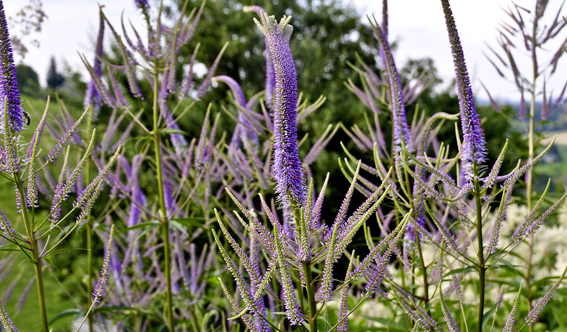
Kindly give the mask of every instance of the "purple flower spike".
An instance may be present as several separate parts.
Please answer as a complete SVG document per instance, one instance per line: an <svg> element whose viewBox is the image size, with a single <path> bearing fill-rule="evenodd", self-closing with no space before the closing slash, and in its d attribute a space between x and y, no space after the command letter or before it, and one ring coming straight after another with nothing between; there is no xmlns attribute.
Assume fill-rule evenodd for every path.
<svg viewBox="0 0 567 332"><path fill-rule="evenodd" d="M103 295L107 280L108 276L108 269L111 255L113 238L114 230L114 225L112 225L111 228L108 242L107 246L104 260L101 272L101 275L96 285L95 285L91 300L94 302L100 302L100 297Z"/></svg>
<svg viewBox="0 0 567 332"><path fill-rule="evenodd" d="M288 197L301 204L305 198L305 182L298 150L296 120L297 114L296 110L297 100L297 75L289 43L293 27L287 24L291 18L284 16L278 25L274 16L269 16L264 13L261 17L261 23L254 19L256 23L267 38L273 59L273 63L276 70L276 94L274 112L274 161L272 173L277 183L275 190L284 205L284 209L291 204Z"/></svg>
<svg viewBox="0 0 567 332"><path fill-rule="evenodd" d="M238 111L238 119L239 123L231 140L230 147L234 149L240 147L241 137L243 136L255 143L256 146L258 142L258 137L251 129L252 127L249 121L242 112ZM246 99L242 90L239 84L235 80L228 76L222 75L211 78L215 81L219 81L224 83L228 85L231 90L235 100L237 104L243 108L246 108Z"/></svg>
<svg viewBox="0 0 567 332"><path fill-rule="evenodd" d="M448 0L441 0L451 46L455 69L457 90L460 110L462 129L464 138L462 154L461 158L463 162L463 170L467 180L473 179L473 163L481 164L485 161L486 155L486 143L478 114L477 114L470 81L464 56L453 15Z"/></svg>
<svg viewBox="0 0 567 332"><path fill-rule="evenodd" d="M96 43L95 50L95 55L93 65L93 69L96 74L99 78L102 77L102 66L101 59L103 55L103 49L104 27L104 18L101 11L100 13L99 30ZM88 83L84 104L85 109L91 104L93 105L95 114L99 111L100 107L101 97L96 87L94 79L90 79L92 80Z"/></svg>
<svg viewBox="0 0 567 332"><path fill-rule="evenodd" d="M3 211L0 208L0 230L4 235L9 237L14 238L14 230Z"/></svg>
<svg viewBox="0 0 567 332"><path fill-rule="evenodd" d="M150 7L148 0L134 0L136 7L143 10L148 10Z"/></svg>
<svg viewBox="0 0 567 332"><path fill-rule="evenodd" d="M394 151L397 155L402 150L402 142L408 151L413 151L411 135L406 119L404 99L403 89L401 83L398 71L385 34L381 27L375 22L372 26L379 41L382 47L386 64L387 73L390 79L392 107L393 125L393 139Z"/></svg>
<svg viewBox="0 0 567 332"><path fill-rule="evenodd" d="M224 83L228 85L232 92L235 100L238 104L239 105L243 107L246 107L246 100L243 92L239 84L232 78L228 76L224 75L220 75L212 78L214 82L215 81L219 81Z"/></svg>
<svg viewBox="0 0 567 332"><path fill-rule="evenodd" d="M559 279L545 295L545 296L538 301L538 302L530 312L526 318L526 325L530 325L534 324L537 320L543 309L551 299L553 295L558 288L561 284L567 272L567 267L566 267Z"/></svg>
<svg viewBox="0 0 567 332"><path fill-rule="evenodd" d="M4 132L4 109L8 115L10 128L17 133L21 132L24 127L24 120L23 122L24 112L21 103L16 76L11 43L9 36L6 18L2 1L0 1L0 111L0 132Z"/></svg>
<svg viewBox="0 0 567 332"><path fill-rule="evenodd" d="M6 312L5 308L2 302L0 300L0 322L2 323L3 329L7 332L18 332L18 330L11 320L7 313ZM0 0L0 5L1 7L2 3ZM2 13L2 18L3 16L3 11Z"/></svg>
<svg viewBox="0 0 567 332"><path fill-rule="evenodd" d="M265 91L266 105L268 110L272 110L273 104L274 93L276 82L274 67L271 53L268 40L266 37L266 74ZM243 7L243 11L247 12L249 11L253 11L260 17L267 13L262 7L254 5L255 6L247 6Z"/></svg>

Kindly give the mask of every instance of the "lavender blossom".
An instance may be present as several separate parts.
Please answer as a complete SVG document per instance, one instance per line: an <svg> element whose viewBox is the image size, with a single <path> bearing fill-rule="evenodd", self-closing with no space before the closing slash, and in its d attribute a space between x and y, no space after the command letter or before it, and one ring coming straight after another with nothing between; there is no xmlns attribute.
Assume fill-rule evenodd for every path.
<svg viewBox="0 0 567 332"><path fill-rule="evenodd" d="M278 25L274 16L269 16L264 13L261 17L261 23L254 19L254 20L266 37L268 41L276 70L276 95L274 113L274 161L272 173L277 184L275 190L287 211L292 204L291 199L301 205L305 198L305 182L298 150L296 120L297 114L296 110L297 100L297 75L289 43L293 27L288 24L291 18L284 16Z"/></svg>
<svg viewBox="0 0 567 332"><path fill-rule="evenodd" d="M484 163L486 156L486 143L480 121L476 109L470 81L464 56L453 15L448 0L441 0L450 41L455 69L457 90L460 110L463 135L463 149L461 157L463 164L463 169L466 180L470 181L474 178L473 167L475 163L479 165Z"/></svg>
<svg viewBox="0 0 567 332"><path fill-rule="evenodd" d="M102 77L102 64L101 59L103 55L104 22L104 19L101 11L99 15L99 30L96 43L95 50L95 55L93 63L93 69L96 74L99 78ZM96 87L94 79L91 79L87 86L87 91L86 91L84 104L85 108L92 104L94 109L95 114L99 111L100 107L101 97Z"/></svg>
<svg viewBox="0 0 567 332"><path fill-rule="evenodd" d="M223 47L215 59L215 60L208 71L207 76L206 76L204 81L199 88L197 92L196 100L200 100L204 96L208 89L210 85L213 76L219 63L222 56L228 45L228 41L227 43L225 43Z"/></svg>
<svg viewBox="0 0 567 332"><path fill-rule="evenodd" d="M12 238L14 237L13 232L14 234L14 230L4 212L0 209L0 231L5 235Z"/></svg>
<svg viewBox="0 0 567 332"><path fill-rule="evenodd" d="M16 72L13 57L11 42L9 36L6 18L2 1L0 1L0 108L1 112L0 123L0 132L4 132L5 112L8 119L8 123L10 128L17 133L21 132L24 128L24 111L21 103L16 76Z"/></svg>
<svg viewBox="0 0 567 332"><path fill-rule="evenodd" d="M114 225L112 225L111 228L108 242L107 246L104 260L101 272L101 275L96 285L95 285L93 293L91 298L93 303L100 302L100 298L104 291L107 280L108 274L108 269L112 248L113 237L114 231Z"/></svg>
<svg viewBox="0 0 567 332"><path fill-rule="evenodd" d="M258 143L258 138L256 134L252 130L250 122L243 113L244 112L238 111L238 120L239 122L230 143L230 147L233 149L237 149L240 145L241 141L241 137L251 140L257 147ZM246 108L246 99L242 90L239 84L232 78L228 76L223 75L219 75L212 78L213 81L219 81L224 83L228 85L231 90L234 97L235 102L242 108Z"/></svg>
<svg viewBox="0 0 567 332"><path fill-rule="evenodd" d="M567 266L563 273L557 282L553 286L546 294L543 298L542 297L530 312L526 318L526 324L530 325L535 323L540 314L543 309L551 299L553 295L562 282L567 272Z"/></svg>
<svg viewBox="0 0 567 332"><path fill-rule="evenodd" d="M376 35L378 38L383 50L386 61L386 69L390 80L392 107L393 125L393 138L394 152L399 153L402 149L402 143L408 151L413 151L412 144L411 133L408 126L405 113L404 96L402 87L399 75L391 52L390 47L384 32L377 23L373 24L371 23Z"/></svg>
<svg viewBox="0 0 567 332"><path fill-rule="evenodd" d="M519 288L518 293L513 305L512 309L504 327L502 331L505 332L512 332L515 322L518 309L519 302L521 291L523 287L523 280Z"/></svg>
<svg viewBox="0 0 567 332"><path fill-rule="evenodd" d="M460 332L460 330L457 323L451 314L446 304L444 299L442 299L441 302L443 314L447 323L448 328L450 332ZM443 292L439 293L442 294L442 293Z"/></svg>
<svg viewBox="0 0 567 332"><path fill-rule="evenodd" d="M282 288L287 317L290 321L292 325L302 324L303 319L296 296L290 272L285 259L280 242L283 238L280 234L284 233L276 227L274 229L274 237L277 250L278 262L282 284Z"/></svg>
<svg viewBox="0 0 567 332"><path fill-rule="evenodd" d="M348 332L348 305L349 289L348 285L344 285L341 294L341 298L339 306L338 323L337 331L342 332ZM352 271L353 273L353 266L354 250L351 255L351 259L349 263L345 277L345 280L348 280L351 276Z"/></svg>
<svg viewBox="0 0 567 332"><path fill-rule="evenodd" d="M137 8L143 10L149 10L150 6L148 0L134 0L134 2Z"/></svg>
<svg viewBox="0 0 567 332"><path fill-rule="evenodd" d="M266 47L266 71L265 92L266 104L267 108L271 111L273 107L274 92L276 84L276 75L273 62L269 44L267 37L265 41ZM261 6L253 5L255 6L247 6L243 7L244 12L250 11L254 11L260 18L267 13Z"/></svg>
<svg viewBox="0 0 567 332"><path fill-rule="evenodd" d="M1 300L0 303L0 321L2 324L6 332L18 332L18 330L15 326L6 312L5 308ZM0 2L0 7L2 4L0 0ZM3 11L2 13L2 18L3 16Z"/></svg>
<svg viewBox="0 0 567 332"><path fill-rule="evenodd" d="M88 110L85 110L78 120L74 123L71 127L59 140L49 153L46 158L46 162L54 162L59 156L64 146L68 144L71 137L78 128L83 119L87 113Z"/></svg>

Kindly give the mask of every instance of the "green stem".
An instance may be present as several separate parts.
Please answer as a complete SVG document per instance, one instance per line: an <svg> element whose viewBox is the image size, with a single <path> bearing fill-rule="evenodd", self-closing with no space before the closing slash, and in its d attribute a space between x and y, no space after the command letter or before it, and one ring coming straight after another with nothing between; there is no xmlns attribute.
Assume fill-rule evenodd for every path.
<svg viewBox="0 0 567 332"><path fill-rule="evenodd" d="M42 260L39 255L39 248L33 232L33 226L28 213L23 184L19 173L14 173L14 180L17 188L22 214L30 242L30 246L32 253L32 258L34 266L38 296L40 315L42 322L42 327L44 332L49 332L49 329L45 301L45 297L42 270Z"/></svg>
<svg viewBox="0 0 567 332"><path fill-rule="evenodd" d="M92 287L93 279L93 258L92 235L92 223L90 214L89 214L86 221L86 238L87 246L87 307L91 307L93 305L92 296L93 291ZM85 183L89 184L91 180L90 167L90 158L86 160L85 169ZM87 129L86 131L87 135L91 132L93 113L93 107L91 105L87 120ZM93 316L88 314L88 326L90 332L94 332L93 325L94 325Z"/></svg>
<svg viewBox="0 0 567 332"><path fill-rule="evenodd" d="M536 48L537 20L534 23L534 28L532 38L532 57L534 62L533 69L533 80L531 90L530 114L529 121L528 146L529 148L528 161L531 161L534 157L535 148L534 137L535 100L535 94L537 74L536 67L537 62L536 53ZM528 305L528 310L532 311L532 297L530 279L533 242L533 235L529 240L529 247L528 256L526 262L527 271L526 272L526 285ZM533 175L532 168L529 168L526 173L526 202L528 211L530 211L532 206L532 197ZM530 332L533 332L533 325L529 325Z"/></svg>
<svg viewBox="0 0 567 332"><path fill-rule="evenodd" d="M92 304L91 295L93 291L92 286L92 277L93 273L92 264L92 229L90 217L86 220L87 250L87 275L88 279L87 286L87 297L88 299L87 302L89 308ZM93 332L93 322L92 315L88 315L88 320L89 332Z"/></svg>
<svg viewBox="0 0 567 332"><path fill-rule="evenodd" d="M316 313L317 311L315 299L315 290L312 284L312 274L311 267L309 262L302 262L304 276L306 280L306 284L309 306L309 322L310 332L317 332L317 320Z"/></svg>
<svg viewBox="0 0 567 332"><path fill-rule="evenodd" d="M478 178L478 168L475 161L474 166L474 172L475 178L474 183L475 189L474 193L476 204L476 210L477 216L476 220L478 245L479 275L479 281L480 285L479 296L478 321L478 327L477 331L481 332L482 330L484 309L485 295L485 274L486 272L484 258L483 238L482 225L482 212L481 197L480 190L481 192L480 184Z"/></svg>
<svg viewBox="0 0 567 332"><path fill-rule="evenodd" d="M418 252L418 255L420 259L420 263L423 271L424 293L424 300L426 307L429 301L428 282L426 267L422 251L419 234L417 230L415 230L416 244ZM428 313L430 313L430 310L428 310Z"/></svg>
<svg viewBox="0 0 567 332"><path fill-rule="evenodd" d="M158 126L158 64L156 59L155 64L154 83L153 118L153 135L155 154L156 173L157 173L159 197L159 204L162 217L161 223L162 225L164 248L165 271L166 283L166 300L167 304L166 309L167 324L169 328L169 331L174 331L173 303L172 298L171 268L170 263L170 253L169 222L167 216L167 210L165 200L163 181L163 174L160 145L160 132Z"/></svg>

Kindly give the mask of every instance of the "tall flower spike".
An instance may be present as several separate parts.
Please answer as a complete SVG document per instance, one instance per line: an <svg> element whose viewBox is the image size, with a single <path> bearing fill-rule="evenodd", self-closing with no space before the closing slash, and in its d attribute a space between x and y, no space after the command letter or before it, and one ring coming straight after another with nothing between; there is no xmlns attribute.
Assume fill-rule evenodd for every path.
<svg viewBox="0 0 567 332"><path fill-rule="evenodd" d="M297 115L297 74L289 43L293 27L288 24L291 18L284 16L278 24L274 16L269 16L264 13L261 17L261 23L254 19L268 41L274 64L276 76L276 94L274 112L274 161L272 171L273 176L276 181L276 186L275 190L284 206L284 214L291 206L292 200L301 205L305 199L305 182L298 150L296 121Z"/></svg>
<svg viewBox="0 0 567 332"><path fill-rule="evenodd" d="M0 121L0 131L3 132L5 127L3 124L5 120L4 117L4 108L7 114L9 127L16 132L21 132L24 127L24 111L21 103L16 76L16 72L13 57L11 42L9 36L6 18L2 1L0 1L0 111L2 109Z"/></svg>
<svg viewBox="0 0 567 332"><path fill-rule="evenodd" d="M94 288L92 296L92 301L96 303L96 302L100 302L100 298L104 291L107 280L108 274L108 270L110 259L112 248L113 237L114 231L114 225L112 225L111 228L108 242L107 246L104 260L101 272L101 275L97 283Z"/></svg>
<svg viewBox="0 0 567 332"><path fill-rule="evenodd" d="M451 46L455 69L457 90L461 117L461 122L464 139L463 140L463 150L461 156L465 178L470 181L473 177L473 165L475 162L480 165L485 161L486 155L486 142L479 118L476 109L470 81L464 56L451 8L448 0L441 0Z"/></svg>
<svg viewBox="0 0 567 332"><path fill-rule="evenodd" d="M397 153L401 152L403 143L408 151L413 151L412 144L411 133L408 126L406 118L403 91L400 79L390 48L389 44L382 28L375 22L371 23L372 27L383 49L386 62L386 67L390 83L392 107L393 125L393 137L394 151Z"/></svg>
<svg viewBox="0 0 567 332"><path fill-rule="evenodd" d="M521 291L523 287L523 281L522 281L519 288L517 296L515 300L509 316L503 330L501 331L506 332L512 332L515 324L518 308Z"/></svg>
<svg viewBox="0 0 567 332"><path fill-rule="evenodd" d="M266 47L266 70L265 93L265 97L267 109L271 111L273 107L274 90L276 84L274 66L270 49L269 43L267 37L265 41ZM255 6L244 6L242 10L246 12L250 11L254 11L259 17L267 13L262 7L254 5Z"/></svg>
<svg viewBox="0 0 567 332"><path fill-rule="evenodd" d="M562 282L567 272L567 265L559 279L546 294L543 298L541 298L535 306L530 312L526 318L526 324L530 325L535 323L540 314L543 309L551 299L553 295Z"/></svg>
<svg viewBox="0 0 567 332"><path fill-rule="evenodd" d="M95 55L93 63L93 68L94 72L99 78L102 77L102 64L101 59L103 56L103 50L104 26L104 19L102 13L102 9L99 9L99 29L95 49ZM94 113L97 114L100 108L101 97L96 87L94 79L91 79L87 86L87 90L85 96L84 106L86 109L89 105L93 104Z"/></svg>
<svg viewBox="0 0 567 332"><path fill-rule="evenodd" d="M280 244L281 239L280 237L283 232L276 226L274 229L274 235L276 247L277 248L278 264L280 271L281 280L282 284L284 300L287 316L293 326L299 324L303 321L299 307L299 304L296 297L292 279L289 269L285 260L285 257Z"/></svg>

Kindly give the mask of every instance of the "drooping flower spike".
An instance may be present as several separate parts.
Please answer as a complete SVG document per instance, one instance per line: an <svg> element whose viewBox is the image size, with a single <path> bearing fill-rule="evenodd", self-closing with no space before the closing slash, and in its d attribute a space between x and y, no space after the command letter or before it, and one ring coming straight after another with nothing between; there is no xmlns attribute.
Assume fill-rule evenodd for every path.
<svg viewBox="0 0 567 332"><path fill-rule="evenodd" d="M473 170L473 164L482 165L485 160L487 151L485 138L476 109L471 85L461 44L452 11L448 0L441 0L451 46L455 70L462 129L464 138L462 146L463 148L461 157L465 178L470 181L474 177Z"/></svg>
<svg viewBox="0 0 567 332"><path fill-rule="evenodd" d="M0 0L0 111L0 132L4 132L4 110L6 110L9 126L13 131L17 133L21 132L25 125L24 116L24 111L21 102L16 76L16 72L13 57L12 47L9 35L3 2Z"/></svg>
<svg viewBox="0 0 567 332"><path fill-rule="evenodd" d="M292 200L301 205L305 199L305 182L298 151L296 119L297 115L296 109L297 105L297 74L289 43L293 27L288 24L291 18L284 16L278 25L274 16L269 16L264 13L261 17L261 22L254 20L266 37L272 54L276 77L276 89L274 111L274 161L272 171L273 176L276 181L276 191L286 210L291 206Z"/></svg>
<svg viewBox="0 0 567 332"><path fill-rule="evenodd" d="M256 146L258 143L258 138L256 134L252 131L252 127L249 121L243 113L244 112L238 111L238 119L239 123L237 125L233 136L230 143L230 147L233 149L239 148L241 144L241 137L251 140ZM220 75L212 78L213 81L219 81L224 83L228 85L232 92L235 101L240 107L245 108L247 107L246 99L244 94L239 84L232 78L228 76L224 75Z"/></svg>

